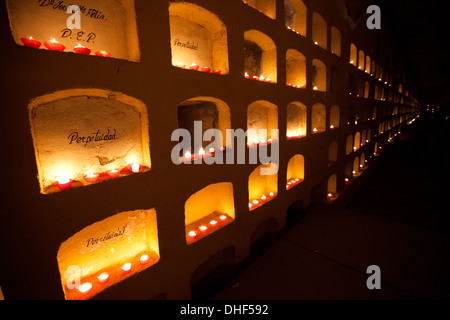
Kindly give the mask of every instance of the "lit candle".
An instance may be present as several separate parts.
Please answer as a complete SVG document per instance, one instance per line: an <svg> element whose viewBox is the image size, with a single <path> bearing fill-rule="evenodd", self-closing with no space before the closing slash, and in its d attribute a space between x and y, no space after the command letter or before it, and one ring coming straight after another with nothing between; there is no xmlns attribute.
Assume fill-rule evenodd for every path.
<svg viewBox="0 0 450 320"><path fill-rule="evenodd" d="M24 45L30 47L37 49L40 48L41 44L39 41L34 39L30 36L29 38L22 37L21 40Z"/></svg>
<svg viewBox="0 0 450 320"><path fill-rule="evenodd" d="M185 69L185 64L184 64L181 62L179 62L176 66L180 68Z"/></svg>
<svg viewBox="0 0 450 320"><path fill-rule="evenodd" d="M221 70L215 69L217 70L213 70L213 73L216 74L221 74Z"/></svg>
<svg viewBox="0 0 450 320"><path fill-rule="evenodd" d="M188 150L185 154L185 159L187 160L191 160L192 158L192 156L190 152Z"/></svg>
<svg viewBox="0 0 450 320"><path fill-rule="evenodd" d="M126 263L120 268L125 272L129 272L131 269L131 263Z"/></svg>
<svg viewBox="0 0 450 320"><path fill-rule="evenodd" d="M88 282L86 282L82 284L78 287L78 290L82 293L86 293L92 288L92 284Z"/></svg>
<svg viewBox="0 0 450 320"><path fill-rule="evenodd" d="M198 71L199 67L196 63L192 63L190 66L190 70L193 70Z"/></svg>
<svg viewBox="0 0 450 320"><path fill-rule="evenodd" d="M188 233L189 237L193 238L197 236L196 232L195 231L191 231Z"/></svg>
<svg viewBox="0 0 450 320"><path fill-rule="evenodd" d="M109 171L108 172L109 176L113 178L118 177L120 175L120 171L117 169L113 169Z"/></svg>
<svg viewBox="0 0 450 320"><path fill-rule="evenodd" d="M266 77L265 82L270 83L271 83L271 79L269 78L267 78Z"/></svg>
<svg viewBox="0 0 450 320"><path fill-rule="evenodd" d="M350 181L348 180L350 179L346 178L343 180L347 183Z"/></svg>
<svg viewBox="0 0 450 320"><path fill-rule="evenodd" d="M91 183L96 182L98 178L98 174L90 173L88 173L88 174L84 176L84 180L89 183Z"/></svg>
<svg viewBox="0 0 450 320"><path fill-rule="evenodd" d="M356 175L356 171L352 171L352 174L355 175Z"/></svg>
<svg viewBox="0 0 450 320"><path fill-rule="evenodd" d="M328 198L332 198L333 196L333 194L332 193L328 193L327 197L328 195Z"/></svg>
<svg viewBox="0 0 450 320"><path fill-rule="evenodd" d="M101 273L100 275L98 275L97 279L98 277L99 282L103 283L107 281L109 277L109 274L106 272Z"/></svg>
<svg viewBox="0 0 450 320"><path fill-rule="evenodd" d="M319 87L315 86L314 85L313 90L318 90L318 88Z"/></svg>
<svg viewBox="0 0 450 320"><path fill-rule="evenodd" d="M79 44L78 45L74 47L74 52L76 53L88 55L91 53L91 50Z"/></svg>
<svg viewBox="0 0 450 320"><path fill-rule="evenodd" d="M318 131L318 129L317 128L313 128L313 133L317 133Z"/></svg>
<svg viewBox="0 0 450 320"><path fill-rule="evenodd" d="M138 173L142 171L142 166L140 164L134 163L130 165L131 171L134 173Z"/></svg>
<svg viewBox="0 0 450 320"><path fill-rule="evenodd" d="M250 77L250 76L246 71L244 75L245 77L245 78L249 79Z"/></svg>
<svg viewBox="0 0 450 320"><path fill-rule="evenodd" d="M200 148L198 152L199 155L203 157L205 154L205 150L202 148Z"/></svg>
<svg viewBox="0 0 450 320"><path fill-rule="evenodd" d="M350 64L354 64L354 61L352 60L351 59Z"/></svg>
<svg viewBox="0 0 450 320"><path fill-rule="evenodd" d="M336 127L334 125L330 125L330 129L334 129Z"/></svg>
<svg viewBox="0 0 450 320"><path fill-rule="evenodd" d="M261 198L262 201L264 201L268 198L264 195L262 195Z"/></svg>
<svg viewBox="0 0 450 320"><path fill-rule="evenodd" d="M214 148L210 148L209 151L209 152L211 155L215 155L215 149Z"/></svg>
<svg viewBox="0 0 450 320"><path fill-rule="evenodd" d="M273 191L272 193L271 191L269 194L270 197L273 197L274 195Z"/></svg>
<svg viewBox="0 0 450 320"><path fill-rule="evenodd" d="M259 80L259 77L257 76L253 76L252 79L255 80Z"/></svg>
<svg viewBox="0 0 450 320"><path fill-rule="evenodd" d="M265 78L262 74L259 78L259 81L264 81L265 79Z"/></svg>
<svg viewBox="0 0 450 320"><path fill-rule="evenodd" d="M218 218L223 221L227 219L227 216L226 215L222 215Z"/></svg>
<svg viewBox="0 0 450 320"><path fill-rule="evenodd" d="M144 254L139 258L140 263L142 264L146 264L149 260L149 255L145 254Z"/></svg>
<svg viewBox="0 0 450 320"><path fill-rule="evenodd" d="M204 232L205 231L207 230L207 226L203 225L199 227L200 230Z"/></svg>
<svg viewBox="0 0 450 320"><path fill-rule="evenodd" d="M70 178L66 177L59 177L58 176L56 185L60 190L66 189L71 187L72 181Z"/></svg>
<svg viewBox="0 0 450 320"><path fill-rule="evenodd" d="M215 226L217 223L217 221L215 220L211 220L210 223L211 226Z"/></svg>
<svg viewBox="0 0 450 320"><path fill-rule="evenodd" d="M316 45L318 45L318 42L316 41L313 43Z"/></svg>
<svg viewBox="0 0 450 320"><path fill-rule="evenodd" d="M212 70L208 67L202 67L201 71L204 72L208 73Z"/></svg>
<svg viewBox="0 0 450 320"><path fill-rule="evenodd" d="M259 202L258 200L253 200L252 203L256 205L260 203Z"/></svg>
<svg viewBox="0 0 450 320"><path fill-rule="evenodd" d="M106 57L111 57L111 53L104 50L102 50L95 52L96 57L97 56Z"/></svg>
<svg viewBox="0 0 450 320"><path fill-rule="evenodd" d="M52 41L45 41L43 42L45 47L49 50L62 52L63 51L65 50L65 46L61 44L54 39L50 40Z"/></svg>
<svg viewBox="0 0 450 320"><path fill-rule="evenodd" d="M249 203L249 208L252 208L253 205L251 204L253 203Z"/></svg>

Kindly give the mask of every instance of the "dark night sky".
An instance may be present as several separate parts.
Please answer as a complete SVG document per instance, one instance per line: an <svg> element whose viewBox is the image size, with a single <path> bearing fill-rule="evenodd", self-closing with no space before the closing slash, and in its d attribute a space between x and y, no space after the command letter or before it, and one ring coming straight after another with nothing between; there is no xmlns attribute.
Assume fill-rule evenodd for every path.
<svg viewBox="0 0 450 320"><path fill-rule="evenodd" d="M381 7L382 18L387 25L405 59L408 70L414 78L418 87L419 99L423 104L432 104L449 107L450 102L450 52L449 19L447 11L446 1L438 1L434 0L428 1L394 0L378 0L377 4Z"/></svg>

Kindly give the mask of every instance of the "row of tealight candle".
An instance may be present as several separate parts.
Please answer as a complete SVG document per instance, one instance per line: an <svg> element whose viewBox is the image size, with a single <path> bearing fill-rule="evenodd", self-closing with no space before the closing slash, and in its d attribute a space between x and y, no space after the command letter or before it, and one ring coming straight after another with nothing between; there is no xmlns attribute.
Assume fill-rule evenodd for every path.
<svg viewBox="0 0 450 320"><path fill-rule="evenodd" d="M211 68L207 67L201 67L194 62L189 66L189 70L199 71L207 73L209 73L211 72ZM186 69L186 65L182 62L180 62L175 66L182 69ZM217 74L221 74L221 70L216 69L212 71L212 73Z"/></svg>
<svg viewBox="0 0 450 320"><path fill-rule="evenodd" d="M271 192L267 195L263 195L258 199L254 199L249 202L248 207L249 205L249 210L251 211L259 207L276 197L276 193L272 192Z"/></svg>
<svg viewBox="0 0 450 320"><path fill-rule="evenodd" d="M297 178L291 178L293 179L289 179L286 184L286 190L288 190L295 186L303 181L303 179Z"/></svg>
<svg viewBox="0 0 450 320"><path fill-rule="evenodd" d="M119 177L121 173L124 174L139 173L143 171L143 167L139 164L135 163L132 163L120 170L116 169L111 170L104 173L90 173L86 174L83 178L86 183L94 183L98 181L101 181ZM54 184L61 190L67 189L71 187L74 180L68 177L57 177Z"/></svg>
<svg viewBox="0 0 450 320"><path fill-rule="evenodd" d="M270 83L272 82L270 78L266 78L262 75L258 77L259 76L255 76L251 77L246 71L244 74L244 76L246 79L250 79L257 80L263 82Z"/></svg>
<svg viewBox="0 0 450 320"><path fill-rule="evenodd" d="M229 217L227 215L223 214L216 219L215 218L210 220L209 223L204 223L193 228L190 229L192 230L187 231L187 236L191 239L196 239L207 235L213 232L222 225L226 222L228 223L228 221Z"/></svg>
<svg viewBox="0 0 450 320"><path fill-rule="evenodd" d="M45 40L43 43L45 47L49 50L63 52L66 48L65 46L57 41L53 38L52 40ZM28 38L22 37L21 40L24 45L30 47L37 49L41 48L41 42L31 37ZM74 52L80 54L88 55L91 53L90 49L85 47L79 44L73 48ZM95 56L111 57L111 53L102 50L95 52Z"/></svg>
<svg viewBox="0 0 450 320"><path fill-rule="evenodd" d="M258 146L263 145L267 145L272 143L272 139L262 139L252 142L247 143L247 147L249 148Z"/></svg>

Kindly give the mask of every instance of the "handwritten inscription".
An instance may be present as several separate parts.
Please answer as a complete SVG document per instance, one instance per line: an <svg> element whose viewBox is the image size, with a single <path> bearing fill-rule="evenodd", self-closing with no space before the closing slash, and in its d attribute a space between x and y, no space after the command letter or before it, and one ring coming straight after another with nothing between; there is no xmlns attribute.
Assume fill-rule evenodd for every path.
<svg viewBox="0 0 450 320"><path fill-rule="evenodd" d="M69 144L84 144L84 147L86 147L88 143L97 142L116 140L118 140L118 137L116 137L116 129L114 129L114 133L112 133L109 128L106 133L103 133L99 130L96 132L86 136L82 136L76 131L73 132L69 134L68 138L69 142Z"/></svg>
<svg viewBox="0 0 450 320"><path fill-rule="evenodd" d="M117 230L112 231L108 231L107 233L102 236L98 238L89 238L86 243L86 247L90 247L88 246L93 245L99 244L102 242L118 237L123 235L125 231L126 227L126 225L124 225L121 230L118 226Z"/></svg>
<svg viewBox="0 0 450 320"><path fill-rule="evenodd" d="M64 1L46 0L38 0L38 3L40 7L47 7L51 8L55 10L60 10L65 12L66 14L68 7L72 4L69 4ZM83 5L84 6L79 6L81 14L82 14L87 17L98 20L102 20L107 21L107 20L104 14L100 11L96 9L92 8L87 8Z"/></svg>
<svg viewBox="0 0 450 320"><path fill-rule="evenodd" d="M199 44L196 42L186 41L188 42L181 42L180 39L175 39L174 44L174 46L176 46L180 47L194 50L198 51Z"/></svg>
<svg viewBox="0 0 450 320"><path fill-rule="evenodd" d="M72 39L72 35L76 36L75 40L76 39L78 41L84 41L88 43L94 42L93 40L96 38L96 34L91 32L92 33L88 33L83 31L74 32L70 29L68 28L66 28L61 31L61 38L65 38L70 37L68 38Z"/></svg>

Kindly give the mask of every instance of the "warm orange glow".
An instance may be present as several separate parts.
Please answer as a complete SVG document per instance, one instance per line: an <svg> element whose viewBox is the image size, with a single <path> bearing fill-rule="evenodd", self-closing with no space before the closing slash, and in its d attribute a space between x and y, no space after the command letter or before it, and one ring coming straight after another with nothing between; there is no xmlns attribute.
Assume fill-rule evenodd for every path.
<svg viewBox="0 0 450 320"><path fill-rule="evenodd" d="M97 277L100 282L102 283L107 281L109 277L109 274L106 272L101 273L98 277Z"/></svg>
<svg viewBox="0 0 450 320"><path fill-rule="evenodd" d="M91 291L92 285L92 284L88 282L86 282L82 284L78 287L78 290L82 293L87 293L90 289Z"/></svg>

